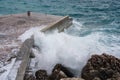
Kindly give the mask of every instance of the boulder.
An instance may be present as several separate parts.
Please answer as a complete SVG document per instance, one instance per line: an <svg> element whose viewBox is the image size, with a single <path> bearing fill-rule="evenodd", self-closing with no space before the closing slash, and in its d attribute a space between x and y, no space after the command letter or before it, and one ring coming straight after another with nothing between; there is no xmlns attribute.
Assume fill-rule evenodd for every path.
<svg viewBox="0 0 120 80"><path fill-rule="evenodd" d="M36 80L36 79L32 74L28 75L30 74L26 74L24 78L24 80Z"/></svg>
<svg viewBox="0 0 120 80"><path fill-rule="evenodd" d="M92 80L102 80L100 78L96 77Z"/></svg>
<svg viewBox="0 0 120 80"><path fill-rule="evenodd" d="M52 72L57 71L55 70L62 71L69 77L74 77L74 74L71 72L70 71L68 68L61 64L56 64L55 67L54 67Z"/></svg>
<svg viewBox="0 0 120 80"><path fill-rule="evenodd" d="M105 80L110 79L114 80L113 78L117 78L115 80L118 80L119 80L120 76L120 59L117 58L111 55L105 54L105 53L101 55L92 55L92 56L88 61L87 63L82 70L81 75L81 77L85 79L86 80Z"/></svg>
<svg viewBox="0 0 120 80"><path fill-rule="evenodd" d="M106 80L120 80L120 73L116 73L112 76L113 77Z"/></svg>
<svg viewBox="0 0 120 80"><path fill-rule="evenodd" d="M74 75L68 70L69 69L60 64L56 64L52 71L52 73L49 78L51 80L60 80L62 78L73 77Z"/></svg>
<svg viewBox="0 0 120 80"><path fill-rule="evenodd" d="M85 80L81 78L62 78L64 79L59 79L62 80Z"/></svg>
<svg viewBox="0 0 120 80"><path fill-rule="evenodd" d="M36 71L35 75L37 80L48 80L48 76L46 70L39 70L37 71Z"/></svg>

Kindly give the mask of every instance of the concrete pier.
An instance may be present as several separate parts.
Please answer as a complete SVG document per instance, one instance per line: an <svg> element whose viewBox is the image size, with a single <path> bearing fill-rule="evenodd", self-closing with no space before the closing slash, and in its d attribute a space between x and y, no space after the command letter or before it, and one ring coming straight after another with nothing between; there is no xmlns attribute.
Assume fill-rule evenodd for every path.
<svg viewBox="0 0 120 80"><path fill-rule="evenodd" d="M27 41L23 43L22 42L18 40L18 36L19 36L24 33L24 32L32 27L44 25L46 25L46 27L43 27L41 31L46 32L53 31L51 30L58 29L59 32L63 31L65 27L66 28L69 27L72 23L72 19L68 16L57 16L53 15L43 14L31 12L29 13L18 14L14 14L8 15L0 16L0 57L1 59L2 55L3 55L7 54L5 55L11 54L13 49L21 49L17 52L20 54L18 55L22 57L21 60L22 61L17 73L16 80L23 80L25 72L26 66L27 68L26 62L28 65L30 53L31 51L30 52L33 42L34 41L28 41L31 40L33 39L30 39ZM32 42L30 46L25 44L29 44L29 42ZM24 47L26 48L28 49L24 49Z"/></svg>
<svg viewBox="0 0 120 80"><path fill-rule="evenodd" d="M52 23L53 23L63 17L64 16L59 16L51 15L36 13L31 12L31 15L29 16L28 17L27 13L20 14L16 14L6 15L0 16L0 55L1 53L0 58L2 54L6 54L11 53L11 47L12 49L17 47L22 44L21 43L21 42L17 40L18 36L25 32L27 30L31 28L32 27L44 25L46 25L46 26L51 24Z"/></svg>
<svg viewBox="0 0 120 80"><path fill-rule="evenodd" d="M44 14L37 13L31 12L29 17L27 13L17 14L6 15L0 16L0 54L12 53L11 52L11 47L12 49L14 48L18 48L21 43L22 42L18 41L17 37L18 39L18 35L19 36L27 30L31 28L32 27L44 25L46 25L46 29L45 27L42 31L44 31L44 32L50 29L50 28L54 28L58 26L61 25L65 27L66 26L71 25L72 22L68 20L70 20L69 17L59 16ZM70 22L69 24L65 24L63 23L66 22ZM65 21L63 22L60 21ZM59 30L61 31L60 28ZM62 22L60 23L58 22ZM59 23L59 25L57 24Z"/></svg>

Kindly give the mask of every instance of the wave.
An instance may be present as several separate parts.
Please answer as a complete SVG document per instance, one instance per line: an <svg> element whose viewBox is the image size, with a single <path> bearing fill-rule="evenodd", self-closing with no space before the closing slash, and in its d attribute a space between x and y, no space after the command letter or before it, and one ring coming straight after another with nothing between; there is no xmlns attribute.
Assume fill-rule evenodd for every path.
<svg viewBox="0 0 120 80"><path fill-rule="evenodd" d="M36 57L34 61L34 63L36 66L35 65L34 70L43 69L48 70L46 71L50 74L54 66L58 63L62 64L67 67L77 76L79 76L81 72L82 69L91 55L95 54L99 54L106 53L113 55L120 58L120 53L119 55L120 48L118 44L119 43L114 43L114 40L118 40L119 42L119 38L113 35L112 37L114 39L109 42L108 42L111 38L107 36L102 33L96 32L90 34L86 36L82 36L72 35L67 32L67 29L66 32L59 33L57 32L50 34L45 34L41 32L37 31L36 31L32 33L34 35L35 45L39 48L34 48L33 51ZM79 31L81 30L83 25L81 23L74 21L74 22L73 26L76 26L74 27L70 26L73 28L74 28ZM109 43L110 43L112 44L110 45ZM28 33L29 35L29 30ZM26 32L25 34L27 34ZM30 31L31 33L31 30Z"/></svg>

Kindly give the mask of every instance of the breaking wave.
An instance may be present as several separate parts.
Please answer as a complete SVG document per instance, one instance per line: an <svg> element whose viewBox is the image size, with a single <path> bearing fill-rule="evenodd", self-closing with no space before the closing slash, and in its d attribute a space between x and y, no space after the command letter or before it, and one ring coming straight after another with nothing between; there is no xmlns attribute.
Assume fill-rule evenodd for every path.
<svg viewBox="0 0 120 80"><path fill-rule="evenodd" d="M34 34L35 46L37 46L38 47L33 49L36 57L32 63L32 64L34 63L35 64L34 69L36 70L41 69L45 69L50 74L54 66L58 63L62 64L67 67L77 76L79 76L81 72L82 69L92 54L98 54L107 53L115 56L120 58L120 53L119 55L120 49L119 36L111 35L105 35L105 33L103 32L92 32L87 34L85 33L80 33L85 35L83 36L82 34L81 36L77 34L77 32L82 31L84 32L83 25L78 22L74 21L72 26L64 32L60 33L56 32L51 34L45 34L41 32L37 31L32 34ZM29 31L28 30L25 34L29 33Z"/></svg>

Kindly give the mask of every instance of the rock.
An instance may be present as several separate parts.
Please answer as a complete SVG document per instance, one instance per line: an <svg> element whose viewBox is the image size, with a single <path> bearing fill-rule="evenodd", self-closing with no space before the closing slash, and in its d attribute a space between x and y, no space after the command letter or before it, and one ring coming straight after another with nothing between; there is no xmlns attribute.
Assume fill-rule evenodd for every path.
<svg viewBox="0 0 120 80"><path fill-rule="evenodd" d="M115 73L112 77L112 78L106 80L120 80L120 73Z"/></svg>
<svg viewBox="0 0 120 80"><path fill-rule="evenodd" d="M60 80L62 78L73 77L74 76L67 68L60 64L59 64L55 65L55 66L52 72L52 73L49 78L51 80Z"/></svg>
<svg viewBox="0 0 120 80"><path fill-rule="evenodd" d="M24 80L36 80L36 79L33 75L29 75L27 74L24 78Z"/></svg>
<svg viewBox="0 0 120 80"><path fill-rule="evenodd" d="M81 78L62 78L64 79L59 79L62 80L85 80Z"/></svg>
<svg viewBox="0 0 120 80"><path fill-rule="evenodd" d="M65 73L61 71L57 71L57 70L53 72L52 73L49 77L50 80L60 80L62 78L66 78L67 77Z"/></svg>
<svg viewBox="0 0 120 80"><path fill-rule="evenodd" d="M86 80L108 80L106 79L110 80L108 79L115 80L120 80L119 77L120 79L120 59L117 58L111 55L105 54L101 54L103 55L92 55L92 56L88 61L87 63L82 70L81 75L81 77L85 79ZM117 79L112 79L115 77ZM98 79L95 79L96 78Z"/></svg>
<svg viewBox="0 0 120 80"><path fill-rule="evenodd" d="M68 77L74 77L74 74L68 70L68 68L63 66L62 64L56 64L52 72L56 71L55 70L59 71L63 71Z"/></svg>
<svg viewBox="0 0 120 80"><path fill-rule="evenodd" d="M35 75L37 80L48 80L48 76L46 71L44 70L40 70L36 71Z"/></svg>
<svg viewBox="0 0 120 80"><path fill-rule="evenodd" d="M100 78L96 77L92 80L102 80Z"/></svg>

